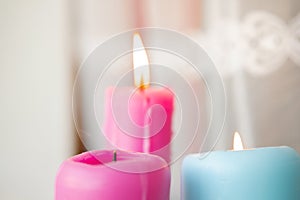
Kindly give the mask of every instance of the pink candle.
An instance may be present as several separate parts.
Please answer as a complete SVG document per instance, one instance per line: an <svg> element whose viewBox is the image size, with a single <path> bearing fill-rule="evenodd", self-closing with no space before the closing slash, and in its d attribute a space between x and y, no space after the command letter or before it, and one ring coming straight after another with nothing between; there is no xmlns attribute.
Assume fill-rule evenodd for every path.
<svg viewBox="0 0 300 200"><path fill-rule="evenodd" d="M134 49L133 54L133 69L135 87L112 87L107 89L105 97L105 109L104 134L108 140L114 147L129 151L152 153L163 157L166 161L170 161L171 152L170 143L172 136L172 123L173 103L174 95L168 88L160 87L154 87L150 85L150 68L147 54L140 36L136 33L133 39L133 45Z"/></svg>
<svg viewBox="0 0 300 200"><path fill-rule="evenodd" d="M139 153L129 153L121 151L117 151L115 155L113 151L99 151L87 152L70 158L64 162L60 168L56 178L55 191L55 200L113 200L122 199L139 200L146 199L165 200L169 199L170 173L167 163L159 157L154 155Z"/></svg>
<svg viewBox="0 0 300 200"><path fill-rule="evenodd" d="M172 133L172 123L173 103L174 95L168 88L159 88L149 87L145 89L123 88L112 88L107 89L106 96L104 133L110 143L118 148L129 151L153 153L162 156L166 161L170 160L170 144Z"/></svg>

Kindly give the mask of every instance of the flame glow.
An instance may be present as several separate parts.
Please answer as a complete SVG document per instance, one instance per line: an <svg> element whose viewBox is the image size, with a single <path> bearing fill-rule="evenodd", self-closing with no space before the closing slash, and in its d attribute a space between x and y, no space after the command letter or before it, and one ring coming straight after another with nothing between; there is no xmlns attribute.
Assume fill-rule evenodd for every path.
<svg viewBox="0 0 300 200"><path fill-rule="evenodd" d="M242 150L244 149L241 137L239 133L237 132L234 133L233 149L233 150L237 151Z"/></svg>
<svg viewBox="0 0 300 200"><path fill-rule="evenodd" d="M135 86L143 89L148 87L150 83L150 72L148 56L143 44L142 40L139 34L137 33L135 33L133 37L133 53L134 81Z"/></svg>

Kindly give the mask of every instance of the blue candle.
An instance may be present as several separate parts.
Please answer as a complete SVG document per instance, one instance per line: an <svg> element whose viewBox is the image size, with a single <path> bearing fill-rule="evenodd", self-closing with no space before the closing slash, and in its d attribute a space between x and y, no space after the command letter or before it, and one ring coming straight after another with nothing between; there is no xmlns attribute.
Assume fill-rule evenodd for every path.
<svg viewBox="0 0 300 200"><path fill-rule="evenodd" d="M199 154L188 155L184 160L182 170L182 199L185 200L300 200L300 157L294 149L287 147L269 147L267 148L261 148L238 151L215 151L210 153L206 156Z"/></svg>

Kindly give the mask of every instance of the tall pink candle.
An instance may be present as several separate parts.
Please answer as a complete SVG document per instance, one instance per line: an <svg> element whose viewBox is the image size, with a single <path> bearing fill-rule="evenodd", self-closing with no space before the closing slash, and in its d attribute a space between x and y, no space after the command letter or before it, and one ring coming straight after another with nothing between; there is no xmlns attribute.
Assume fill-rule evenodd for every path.
<svg viewBox="0 0 300 200"><path fill-rule="evenodd" d="M162 157L168 162L170 159L170 143L172 136L172 123L173 103L174 95L169 89L163 88L149 87L145 89L124 88L114 88L112 87L107 89L106 94L105 114L104 133L110 143L117 148L129 151L153 153Z"/></svg>
<svg viewBox="0 0 300 200"><path fill-rule="evenodd" d="M135 87L112 87L107 89L105 97L105 111L104 134L108 140L114 147L129 151L152 153L163 157L166 161L170 161L171 151L170 144L172 136L172 123L173 103L174 95L168 88L160 87L153 87L150 83L150 70L148 57L141 38L137 32L133 38L133 45L134 49L133 54L133 74Z"/></svg>
<svg viewBox="0 0 300 200"><path fill-rule="evenodd" d="M55 200L114 200L121 199L140 200L144 199L159 200L169 200L170 172L167 163L161 158L154 155L139 153L129 153L121 151L117 151L117 160L113 161L114 155L112 151L99 151L87 152L68 159L61 166L56 177L55 192Z"/></svg>

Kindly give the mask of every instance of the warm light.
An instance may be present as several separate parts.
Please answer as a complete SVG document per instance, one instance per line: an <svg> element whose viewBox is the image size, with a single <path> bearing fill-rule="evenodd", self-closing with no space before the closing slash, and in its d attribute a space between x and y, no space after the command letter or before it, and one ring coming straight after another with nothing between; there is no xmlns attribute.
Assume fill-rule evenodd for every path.
<svg viewBox="0 0 300 200"><path fill-rule="evenodd" d="M135 86L143 89L148 87L150 83L150 73L148 57L141 38L139 34L137 33L135 33L133 37L133 57L134 77L134 82Z"/></svg>
<svg viewBox="0 0 300 200"><path fill-rule="evenodd" d="M244 149L243 145L242 140L239 133L237 132L234 133L233 149L233 150L238 151L238 150L242 150Z"/></svg>

